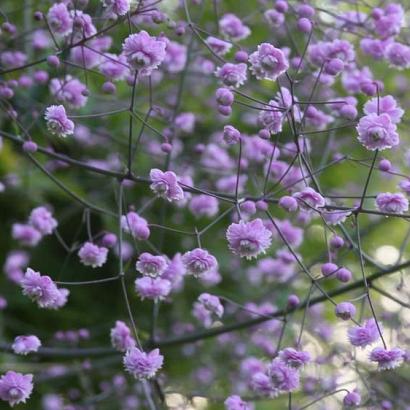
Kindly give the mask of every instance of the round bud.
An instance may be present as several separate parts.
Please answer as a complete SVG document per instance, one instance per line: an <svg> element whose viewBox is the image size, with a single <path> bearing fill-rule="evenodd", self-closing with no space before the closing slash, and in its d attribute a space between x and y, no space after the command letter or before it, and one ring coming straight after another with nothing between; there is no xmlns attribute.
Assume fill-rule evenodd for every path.
<svg viewBox="0 0 410 410"><path fill-rule="evenodd" d="M204 144L200 143L201 144L196 144L194 148L194 152L197 154L202 154L204 152L205 148L206 148Z"/></svg>
<svg viewBox="0 0 410 410"><path fill-rule="evenodd" d="M260 211L267 211L268 209L268 203L266 201L262 200L258 200L256 203L256 208Z"/></svg>
<svg viewBox="0 0 410 410"><path fill-rule="evenodd" d="M344 320L349 320L354 316L356 312L356 308L355 307L352 303L348 302L342 302L338 304L337 304L335 308L335 312L336 316Z"/></svg>
<svg viewBox="0 0 410 410"><path fill-rule="evenodd" d="M216 99L218 103L219 104L223 106L230 106L233 104L234 100L234 94L229 89L225 88L218 88L216 91Z"/></svg>
<svg viewBox="0 0 410 410"><path fill-rule="evenodd" d="M298 56L297 56L290 59L290 65L293 69L297 69L298 67L303 68L304 66L302 58Z"/></svg>
<svg viewBox="0 0 410 410"><path fill-rule="evenodd" d="M291 196L285 196L281 197L278 204L280 207L288 212L295 212L298 208L298 203L296 199Z"/></svg>
<svg viewBox="0 0 410 410"><path fill-rule="evenodd" d="M155 10L152 14L152 21L156 24L160 24L164 22L165 20L165 15L159 11L157 10Z"/></svg>
<svg viewBox="0 0 410 410"><path fill-rule="evenodd" d="M312 29L312 24L310 20L307 18L303 17L297 20L297 27L300 32L305 33L310 33Z"/></svg>
<svg viewBox="0 0 410 410"><path fill-rule="evenodd" d="M352 273L347 268L341 267L336 273L336 278L340 281L344 283L348 282L350 281L352 277Z"/></svg>
<svg viewBox="0 0 410 410"><path fill-rule="evenodd" d="M11 88L16 88L18 85L18 81L16 80L10 80L8 81L7 82L7 86L9 86Z"/></svg>
<svg viewBox="0 0 410 410"><path fill-rule="evenodd" d="M112 248L117 242L117 237L114 233L110 233L111 232L104 234L104 235L101 242L104 247Z"/></svg>
<svg viewBox="0 0 410 410"><path fill-rule="evenodd" d="M175 34L179 36L183 36L185 34L186 30L185 25L183 24L178 24L176 28L175 29Z"/></svg>
<svg viewBox="0 0 410 410"><path fill-rule="evenodd" d="M54 68L59 67L60 63L60 62L59 58L55 55L51 55L47 57L47 62L49 66L54 67Z"/></svg>
<svg viewBox="0 0 410 410"><path fill-rule="evenodd" d="M37 21L42 21L43 19L43 13L40 11L36 11L34 14L34 19Z"/></svg>
<svg viewBox="0 0 410 410"><path fill-rule="evenodd" d="M28 88L32 86L33 85L33 81L31 77L27 75L22 75L18 80L19 86L23 88Z"/></svg>
<svg viewBox="0 0 410 410"><path fill-rule="evenodd" d="M26 141L25 141L22 146L24 152L33 153L37 151L38 147L36 143L30 140Z"/></svg>
<svg viewBox="0 0 410 410"><path fill-rule="evenodd" d="M330 240L330 247L333 249L339 249L343 247L344 246L344 242L343 238L337 235L333 235Z"/></svg>
<svg viewBox="0 0 410 410"><path fill-rule="evenodd" d="M107 81L103 83L102 87L102 91L106 94L115 94L116 92L116 87L114 83L109 81Z"/></svg>
<svg viewBox="0 0 410 410"><path fill-rule="evenodd" d="M297 8L297 12L300 17L309 18L313 17L315 13L315 12L314 8L309 5L305 4L302 5Z"/></svg>
<svg viewBox="0 0 410 410"><path fill-rule="evenodd" d="M43 70L39 70L34 73L33 77L36 83L43 84L44 84L48 81L49 77L48 73L45 71Z"/></svg>
<svg viewBox="0 0 410 410"><path fill-rule="evenodd" d="M237 63L247 63L249 57L247 52L242 50L236 52L234 58Z"/></svg>
<svg viewBox="0 0 410 410"><path fill-rule="evenodd" d="M161 147L162 152L163 152L167 154L171 153L172 149L172 145L169 143L163 143L162 142Z"/></svg>
<svg viewBox="0 0 410 410"><path fill-rule="evenodd" d="M228 106L218 105L218 112L222 115L226 116L230 116L232 112L232 110L230 106Z"/></svg>
<svg viewBox="0 0 410 410"><path fill-rule="evenodd" d="M277 0L274 7L276 11L278 11L280 13L286 13L288 10L288 3L284 0Z"/></svg>
<svg viewBox="0 0 410 410"><path fill-rule="evenodd" d="M86 97L90 96L89 95L89 90L87 89L83 89L85 90L82 90L81 94Z"/></svg>
<svg viewBox="0 0 410 410"><path fill-rule="evenodd" d="M297 306L299 305L300 301L297 295L293 294L292 294L288 296L287 304L288 308L293 309Z"/></svg>
<svg viewBox="0 0 410 410"><path fill-rule="evenodd" d="M324 264L321 267L321 271L323 275L323 276L327 277L338 271L338 267L336 264L329 262Z"/></svg>
<svg viewBox="0 0 410 410"><path fill-rule="evenodd" d="M390 161L386 159L381 159L379 163L379 170L382 171L387 172L391 170L392 166L391 162Z"/></svg>
<svg viewBox="0 0 410 410"><path fill-rule="evenodd" d="M1 26L2 30L7 33L11 35L15 34L17 31L16 26L8 22L4 22Z"/></svg>
<svg viewBox="0 0 410 410"><path fill-rule="evenodd" d="M383 9L376 7L378 8L374 8L371 13L372 18L376 20L380 19L384 14L384 13Z"/></svg>
<svg viewBox="0 0 410 410"><path fill-rule="evenodd" d="M239 207L241 211L248 215L252 215L256 213L256 206L254 201L248 200L241 203Z"/></svg>
<svg viewBox="0 0 410 410"><path fill-rule="evenodd" d="M268 140L270 139L270 132L266 129L262 129L258 131L258 133L259 137L263 139Z"/></svg>

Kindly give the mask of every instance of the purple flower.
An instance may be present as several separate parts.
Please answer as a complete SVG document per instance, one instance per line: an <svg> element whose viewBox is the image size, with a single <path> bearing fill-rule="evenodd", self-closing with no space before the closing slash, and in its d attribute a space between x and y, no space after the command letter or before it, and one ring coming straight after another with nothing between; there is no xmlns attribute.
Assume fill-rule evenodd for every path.
<svg viewBox="0 0 410 410"><path fill-rule="evenodd" d="M311 358L309 353L308 352L300 351L297 350L292 348L284 348L286 349L280 351L278 354L279 358L288 366L295 368L298 368L310 362Z"/></svg>
<svg viewBox="0 0 410 410"><path fill-rule="evenodd" d="M126 57L129 64L136 70L137 70L140 76L150 76L153 71L162 63L166 55L166 48L167 44L164 39L158 39L149 35L146 31L143 30L138 33L132 34L126 38L123 44L123 52Z"/></svg>
<svg viewBox="0 0 410 410"><path fill-rule="evenodd" d="M274 9L269 9L264 12L264 16L267 21L271 27L276 28L274 27L279 27L284 23L285 19L285 17L283 13L281 13Z"/></svg>
<svg viewBox="0 0 410 410"><path fill-rule="evenodd" d="M271 378L266 374L263 372L257 372L251 376L251 386L254 391L264 396L275 396L277 393L273 386Z"/></svg>
<svg viewBox="0 0 410 410"><path fill-rule="evenodd" d="M250 410L252 409L251 405L241 399L240 396L236 395L231 395L224 401L225 409L228 410Z"/></svg>
<svg viewBox="0 0 410 410"><path fill-rule="evenodd" d="M131 332L127 325L121 321L115 321L115 327L111 328L110 334L112 346L119 351L124 352L134 347L136 343L133 337L132 338Z"/></svg>
<svg viewBox="0 0 410 410"><path fill-rule="evenodd" d="M397 42L393 42L387 46L385 53L385 58L389 61L390 65L400 70L410 67L410 47Z"/></svg>
<svg viewBox="0 0 410 410"><path fill-rule="evenodd" d="M170 73L177 73L182 71L185 67L187 60L187 48L185 45L172 41L168 41L166 48L166 54L162 65L163 69Z"/></svg>
<svg viewBox="0 0 410 410"><path fill-rule="evenodd" d="M287 392L295 390L299 387L299 374L298 370L288 366L280 359L276 357L271 363L268 369L268 374L272 382L274 389Z"/></svg>
<svg viewBox="0 0 410 410"><path fill-rule="evenodd" d="M66 36L72 32L73 24L73 20L67 7L64 3L55 3L49 10L47 14L47 21L52 31L57 34L62 36Z"/></svg>
<svg viewBox="0 0 410 410"><path fill-rule="evenodd" d="M261 219L259 218L248 222L241 221L238 223L234 223L229 226L227 230L226 235L229 244L229 248L233 253L245 258L249 259L257 257L261 253L265 253L267 248L271 245L271 239L272 233L264 225Z"/></svg>
<svg viewBox="0 0 410 410"><path fill-rule="evenodd" d="M223 15L219 22L219 28L223 35L228 38L237 41L243 39L249 36L251 32L250 31L249 27L243 24L241 20L235 15L231 13Z"/></svg>
<svg viewBox="0 0 410 410"><path fill-rule="evenodd" d="M85 38L90 37L96 34L97 32L96 28L93 23L91 16L85 13L80 10L71 10L70 12L73 20L73 32L72 37L74 42L79 41Z"/></svg>
<svg viewBox="0 0 410 410"><path fill-rule="evenodd" d="M392 3L387 6L384 10L378 9L381 13L373 13L375 30L377 34L383 38L391 37L400 33L400 30L404 23L404 11L401 5Z"/></svg>
<svg viewBox="0 0 410 410"><path fill-rule="evenodd" d="M375 321L373 318L366 321L363 326L356 326L348 329L348 337L350 342L353 346L362 347L362 348L375 342L379 339L380 335Z"/></svg>
<svg viewBox="0 0 410 410"><path fill-rule="evenodd" d="M244 84L247 79L247 65L243 63L235 64L229 63L225 63L222 67L218 67L215 72L216 76L220 79L225 86L232 87L238 87Z"/></svg>
<svg viewBox="0 0 410 410"><path fill-rule="evenodd" d="M284 116L282 112L278 103L274 100L270 100L268 106L265 106L264 109L259 112L258 117L258 122L260 126L268 130L272 134L276 134L282 131L282 127Z"/></svg>
<svg viewBox="0 0 410 410"><path fill-rule="evenodd" d="M5 51L0 54L0 61L2 65L6 68L14 68L22 66L27 62L27 55L19 51Z"/></svg>
<svg viewBox="0 0 410 410"><path fill-rule="evenodd" d="M204 306L207 310L219 318L221 318L224 312L224 309L218 297L210 294L208 293L202 293L198 298L198 302Z"/></svg>
<svg viewBox="0 0 410 410"><path fill-rule="evenodd" d="M134 212L129 212L121 217L121 226L124 231L131 234L135 239L140 240L147 240L150 235L150 230L147 221Z"/></svg>
<svg viewBox="0 0 410 410"><path fill-rule="evenodd" d="M153 278L146 276L136 279L135 283L135 287L136 291L142 299L148 298L146 299L159 300L164 299L170 292L172 287L171 282L165 279L159 278Z"/></svg>
<svg viewBox="0 0 410 410"><path fill-rule="evenodd" d="M142 351L135 347L128 350L125 355L123 359L124 366L126 371L133 375L137 380L148 379L154 377L159 369L162 367L164 358L160 353L159 349L155 349L148 353Z"/></svg>
<svg viewBox="0 0 410 410"><path fill-rule="evenodd" d="M60 102L64 102L68 104L71 108L80 108L86 105L87 101L87 87L77 79L69 75L68 75L63 79L59 79L55 78L50 81L50 86L49 86L51 94Z"/></svg>
<svg viewBox="0 0 410 410"><path fill-rule="evenodd" d="M352 392L348 392L344 397L343 402L344 405L348 407L354 407L359 406L361 401L361 397L357 390L353 390Z"/></svg>
<svg viewBox="0 0 410 410"><path fill-rule="evenodd" d="M131 0L102 0L103 7L106 7L108 12L112 12L118 15L119 16L123 16L128 12L130 11Z"/></svg>
<svg viewBox="0 0 410 410"><path fill-rule="evenodd" d="M17 404L21 403L25 403L30 396L34 387L32 382L33 378L33 374L26 374L26 375L12 371L9 371L0 377L0 396L1 400L8 401L11 407Z"/></svg>
<svg viewBox="0 0 410 410"><path fill-rule="evenodd" d="M251 70L258 80L266 79L274 81L289 68L289 64L285 55L281 49L276 48L272 45L268 43L263 43L258 46L257 50L249 56L249 61L251 64Z"/></svg>
<svg viewBox="0 0 410 410"><path fill-rule="evenodd" d="M36 229L30 225L26 224L15 223L12 227L12 238L20 242L24 245L32 247L36 246L40 241L42 237L41 233Z"/></svg>
<svg viewBox="0 0 410 410"><path fill-rule="evenodd" d="M186 252L182 257L182 261L188 274L198 277L208 272L217 268L218 264L216 258L207 251L207 250L199 248L194 249L194 250Z"/></svg>
<svg viewBox="0 0 410 410"><path fill-rule="evenodd" d="M241 137L241 135L239 131L234 127L230 125L225 125L224 127L223 134L223 138L225 142L229 145L233 145L239 142Z"/></svg>
<svg viewBox="0 0 410 410"><path fill-rule="evenodd" d="M164 172L158 169L154 168L150 172L151 185L150 186L153 192L160 196L166 198L169 202L176 201L181 201L184 197L184 193L181 187L178 183L178 179L175 173L171 171Z"/></svg>
<svg viewBox="0 0 410 410"><path fill-rule="evenodd" d="M209 36L205 41L209 48L213 50L214 53L220 56L222 56L229 52L233 45L229 42L227 42L212 36Z"/></svg>
<svg viewBox="0 0 410 410"><path fill-rule="evenodd" d="M391 193L387 192L385 193L379 193L377 196L375 201L377 206L380 211L385 212L392 213L401 214L407 211L409 207L409 203L407 198L401 193Z"/></svg>
<svg viewBox="0 0 410 410"><path fill-rule="evenodd" d="M122 54L118 55L107 53L104 54L104 59L100 65L99 64L99 69L102 74L107 78L113 81L117 80L121 80L125 78L129 72L128 65L126 61L126 57Z"/></svg>
<svg viewBox="0 0 410 410"><path fill-rule="evenodd" d="M355 307L352 303L348 302L342 302L337 304L335 308L335 312L336 316L344 320L349 320L354 316L356 312L356 308Z"/></svg>
<svg viewBox="0 0 410 410"><path fill-rule="evenodd" d="M145 252L140 255L139 259L136 264L136 269L145 276L149 276L154 278L162 275L165 270L167 266L167 261L164 257L159 255L157 256L151 254L147 252Z"/></svg>
<svg viewBox="0 0 410 410"><path fill-rule="evenodd" d="M320 194L310 187L306 187L306 188L299 192L293 193L293 197L297 199L301 208L307 211L311 211L312 209L316 209L321 208L325 206L325 201L321 194Z"/></svg>
<svg viewBox="0 0 410 410"><path fill-rule="evenodd" d="M51 234L58 224L57 222L53 217L51 212L45 207L41 206L33 209L30 214L29 221L30 225L31 225L43 235L47 235Z"/></svg>
<svg viewBox="0 0 410 410"><path fill-rule="evenodd" d="M360 42L360 46L363 52L364 53L372 56L374 59L379 60L383 59L383 58L385 54L386 47L389 43L389 41L384 41L379 39L369 38L363 38Z"/></svg>
<svg viewBox="0 0 410 410"><path fill-rule="evenodd" d="M219 206L218 199L214 197L207 195L203 194L201 195L194 196L191 200L189 204L189 210L197 217L205 216L209 218L213 217L217 214L219 210Z"/></svg>
<svg viewBox="0 0 410 410"><path fill-rule="evenodd" d="M403 361L404 356L405 352L399 348L394 348L390 350L380 347L375 347L371 352L369 357L371 361L378 362L378 370L388 370L393 369L400 366Z"/></svg>
<svg viewBox="0 0 410 410"><path fill-rule="evenodd" d="M21 281L21 285L23 290L23 294L27 296L33 301L37 302L38 306L42 308L56 309L62 306L67 302L68 290L64 289L58 289L57 287L50 277L45 275L43 276L38 272L34 271L30 268L27 268L24 278Z"/></svg>
<svg viewBox="0 0 410 410"><path fill-rule="evenodd" d="M41 342L37 336L33 335L29 335L25 336L17 336L14 341L12 345L12 348L15 354L26 355L31 352L36 352L39 348L41 346Z"/></svg>
<svg viewBox="0 0 410 410"><path fill-rule="evenodd" d="M398 106L397 101L390 95L378 98L377 97L373 98L367 102L364 106L364 111L366 115L373 114L385 114L389 115L391 122L395 124L399 123L404 113L404 110Z"/></svg>
<svg viewBox="0 0 410 410"><path fill-rule="evenodd" d="M104 247L100 247L96 245L91 242L86 242L80 249L78 253L81 263L86 266L90 266L94 268L103 266L107 259L108 249Z"/></svg>

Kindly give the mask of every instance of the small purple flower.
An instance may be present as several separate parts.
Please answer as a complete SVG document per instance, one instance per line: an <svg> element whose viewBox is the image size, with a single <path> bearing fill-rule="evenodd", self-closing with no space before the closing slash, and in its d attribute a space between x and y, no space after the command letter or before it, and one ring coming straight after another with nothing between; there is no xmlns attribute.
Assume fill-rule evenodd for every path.
<svg viewBox="0 0 410 410"><path fill-rule="evenodd" d="M233 145L239 142L241 137L241 135L239 131L234 127L230 125L225 125L224 127L223 134L223 138L225 142L229 145Z"/></svg>
<svg viewBox="0 0 410 410"><path fill-rule="evenodd" d="M229 226L227 230L226 235L229 244L229 248L233 253L245 258L249 259L257 257L260 253L265 253L267 248L271 245L271 240L272 234L270 230L265 227L261 219L259 218L248 222L241 221L238 223L234 223Z"/></svg>
<svg viewBox="0 0 410 410"><path fill-rule="evenodd" d="M320 194L310 187L306 187L306 188L299 192L293 193L293 197L297 199L301 208L307 211L311 211L312 209L316 209L321 208L325 206L325 201L321 194Z"/></svg>
<svg viewBox="0 0 410 410"><path fill-rule="evenodd" d="M24 278L21 281L21 285L23 290L23 294L27 296L38 304L39 307L44 308L55 309L64 305L67 299L68 293L65 289L58 289L57 287L50 277L45 275L43 276L38 272L34 271L30 268L27 268Z"/></svg>
<svg viewBox="0 0 410 410"><path fill-rule="evenodd" d="M281 197L278 203L279 206L289 212L295 212L298 208L298 203L296 199L294 197L290 196L284 196L282 197Z"/></svg>
<svg viewBox="0 0 410 410"><path fill-rule="evenodd" d="M350 342L353 346L362 347L362 348L372 344L378 340L380 336L375 320L373 318L366 321L363 326L356 326L348 329L348 337Z"/></svg>
<svg viewBox="0 0 410 410"><path fill-rule="evenodd" d="M80 249L78 253L81 263L86 266L90 266L94 268L103 266L107 259L108 249L104 247L100 247L92 242L86 242Z"/></svg>
<svg viewBox="0 0 410 410"><path fill-rule="evenodd" d="M219 22L219 28L223 35L228 38L237 41L243 39L249 36L251 32L249 28L245 25L242 22L237 16L231 13L223 15Z"/></svg>
<svg viewBox="0 0 410 410"><path fill-rule="evenodd" d="M51 212L45 207L41 206L33 209L30 214L29 219L29 223L43 235L47 235L51 234L58 224L57 222L53 217Z"/></svg>
<svg viewBox="0 0 410 410"><path fill-rule="evenodd" d="M86 105L87 101L87 89L86 85L82 83L77 79L69 75L68 75L63 79L53 78L50 82L50 86L49 86L51 94L60 102L64 102L68 104L71 108L80 108Z"/></svg>
<svg viewBox="0 0 410 410"><path fill-rule="evenodd" d="M72 32L73 24L73 20L67 7L64 3L55 3L49 10L47 14L47 21L52 31L57 34L62 36L66 36Z"/></svg>
<svg viewBox="0 0 410 410"><path fill-rule="evenodd" d="M297 350L292 348L284 348L286 349L280 351L278 354L279 358L288 366L295 368L298 368L310 362L311 358L309 353L308 352L300 351Z"/></svg>
<svg viewBox="0 0 410 410"><path fill-rule="evenodd" d="M30 225L26 224L15 223L12 227L12 238L20 242L24 245L32 247L36 246L40 241L42 237L41 233L36 229Z"/></svg>
<svg viewBox="0 0 410 410"><path fill-rule="evenodd" d="M135 347L133 347L127 351L123 359L123 363L126 370L138 380L148 379L154 377L158 371L162 367L164 358L160 353L159 349L155 349L148 353L142 351Z"/></svg>
<svg viewBox="0 0 410 410"><path fill-rule="evenodd" d="M150 186L153 192L162 197L166 198L169 202L176 201L181 201L184 197L184 193L181 187L178 183L178 179L175 173L171 171L164 172L158 169L154 168L150 172L151 185Z"/></svg>
<svg viewBox="0 0 410 410"><path fill-rule="evenodd" d="M158 39L149 35L146 31L143 30L138 33L132 34L126 38L123 44L123 52L126 57L129 64L136 70L137 70L140 76L150 76L155 69L162 63L166 55L166 48L167 44L165 40L160 38Z"/></svg>
<svg viewBox="0 0 410 410"><path fill-rule="evenodd" d="M395 146L399 144L399 136L396 131L397 127L392 121L390 116L384 113L378 116L376 113L371 113L361 118L357 127L359 141L368 149L373 151L377 149L382 150Z"/></svg>
<svg viewBox="0 0 410 410"><path fill-rule="evenodd" d="M354 407L359 406L361 401L361 397L357 390L352 390L354 391L349 392L344 396L343 403L346 407Z"/></svg>
<svg viewBox="0 0 410 410"><path fill-rule="evenodd" d="M336 316L344 320L350 320L356 313L356 309L354 305L352 303L348 302L342 302L337 304L335 308L335 312Z"/></svg>
<svg viewBox="0 0 410 410"><path fill-rule="evenodd" d="M216 54L220 56L222 56L229 52L232 47L232 44L230 43L212 36L209 36L205 41L209 48Z"/></svg>
<svg viewBox="0 0 410 410"><path fill-rule="evenodd" d="M146 276L136 279L135 284L135 288L141 299L146 299L159 300L163 299L168 296L171 291L172 287L171 282L165 279L159 278L153 278Z"/></svg>
<svg viewBox="0 0 410 410"><path fill-rule="evenodd" d="M385 58L389 61L390 65L400 70L410 67L410 47L403 44L396 42L394 42L389 44L386 48L385 53Z"/></svg>
<svg viewBox="0 0 410 410"><path fill-rule="evenodd" d="M241 399L240 396L236 395L231 395L224 401L225 409L228 410L250 410L252 409L251 405Z"/></svg>
<svg viewBox="0 0 410 410"><path fill-rule="evenodd" d="M389 95L378 98L376 97L368 101L364 106L364 113L367 115L372 114L385 114L389 115L392 123L397 124L401 121L401 119L404 113L404 110L398 106L397 102L392 95Z"/></svg>
<svg viewBox="0 0 410 410"><path fill-rule="evenodd" d="M211 218L217 214L219 210L219 206L218 199L214 197L208 195L202 194L204 195L197 195L192 198L189 204L189 209L195 217L200 217L205 216Z"/></svg>
<svg viewBox="0 0 410 410"><path fill-rule="evenodd" d="M208 272L217 268L218 264L216 258L207 251L207 250L199 248L194 249L194 250L186 252L182 257L182 261L188 274L198 277Z"/></svg>
<svg viewBox="0 0 410 410"><path fill-rule="evenodd" d="M202 304L207 310L216 316L216 317L221 318L224 312L224 309L218 297L210 294L208 293L202 293L198 298L198 302Z"/></svg>
<svg viewBox="0 0 410 410"><path fill-rule="evenodd" d="M225 86L232 87L238 87L244 84L247 79L247 65L243 63L235 64L229 63L225 63L222 67L218 67L215 72L216 76L220 79Z"/></svg>
<svg viewBox="0 0 410 410"><path fill-rule="evenodd" d="M30 396L32 392L33 388L33 374L26 374L26 375L12 371L9 371L0 377L0 399L4 401L8 401L11 407L17 404L21 403L25 403Z"/></svg>
<svg viewBox="0 0 410 410"><path fill-rule="evenodd" d="M131 4L131 0L102 0L103 7L106 7L108 12L112 12L118 15L119 16L124 16L128 11L129 13Z"/></svg>
<svg viewBox="0 0 410 410"><path fill-rule="evenodd" d="M163 69L170 73L177 73L183 71L186 65L187 59L187 48L185 45L172 41L168 41L166 48L166 54L162 66Z"/></svg>
<svg viewBox="0 0 410 410"><path fill-rule="evenodd" d="M167 260L163 256L157 255L153 255L147 252L145 252L140 255L139 259L136 264L136 269L145 276L149 276L154 278L162 275L165 270L167 266Z"/></svg>
<svg viewBox="0 0 410 410"><path fill-rule="evenodd" d="M41 345L41 341L40 340L37 336L33 335L29 335L25 336L17 336L14 341L12 345L12 348L15 354L26 355L31 352L37 352L37 351Z"/></svg>
<svg viewBox="0 0 410 410"><path fill-rule="evenodd" d="M111 328L110 334L112 346L119 351L124 352L134 347L136 343L134 339L131 334L129 327L123 322L118 320L115 324L115 327Z"/></svg>
<svg viewBox="0 0 410 410"><path fill-rule="evenodd" d="M147 240L150 235L150 230L147 221L134 212L129 212L121 217L121 226L124 231L131 234L135 239L140 240Z"/></svg>
<svg viewBox="0 0 410 410"><path fill-rule="evenodd" d="M371 352L369 357L371 361L378 363L378 370L389 370L398 367L402 364L405 352L399 348L394 348L390 350L380 347L375 347Z"/></svg>
<svg viewBox="0 0 410 410"><path fill-rule="evenodd" d="M261 395L270 397L274 397L277 393L276 389L274 388L271 380L269 376L263 372L257 372L251 376L251 383L250 383L253 390L257 393Z"/></svg>
<svg viewBox="0 0 410 410"><path fill-rule="evenodd" d="M299 374L298 370L288 366L280 359L276 357L271 363L268 369L268 374L272 382L274 389L287 392L296 390L299 386Z"/></svg>
<svg viewBox="0 0 410 410"><path fill-rule="evenodd" d="M377 196L375 201L377 206L380 211L390 213L401 214L407 211L409 207L409 203L407 198L401 193L391 193L388 192L384 193L379 193Z"/></svg>
<svg viewBox="0 0 410 410"><path fill-rule="evenodd" d="M121 80L125 78L129 72L128 64L127 64L125 56L121 54L117 55L108 53L104 53L104 58L102 62L99 66L100 72L108 79L115 81Z"/></svg>
<svg viewBox="0 0 410 410"><path fill-rule="evenodd" d="M258 124L265 129L266 129L272 134L276 134L282 131L282 127L284 118L284 115L280 108L279 104L274 100L270 100L268 105L264 107L264 109L259 111L258 118Z"/></svg>
<svg viewBox="0 0 410 410"><path fill-rule="evenodd" d="M266 79L274 81L289 68L289 64L285 55L281 49L276 48L272 45L268 43L263 43L258 46L257 51L253 53L249 56L249 61L251 64L251 70L258 80Z"/></svg>

